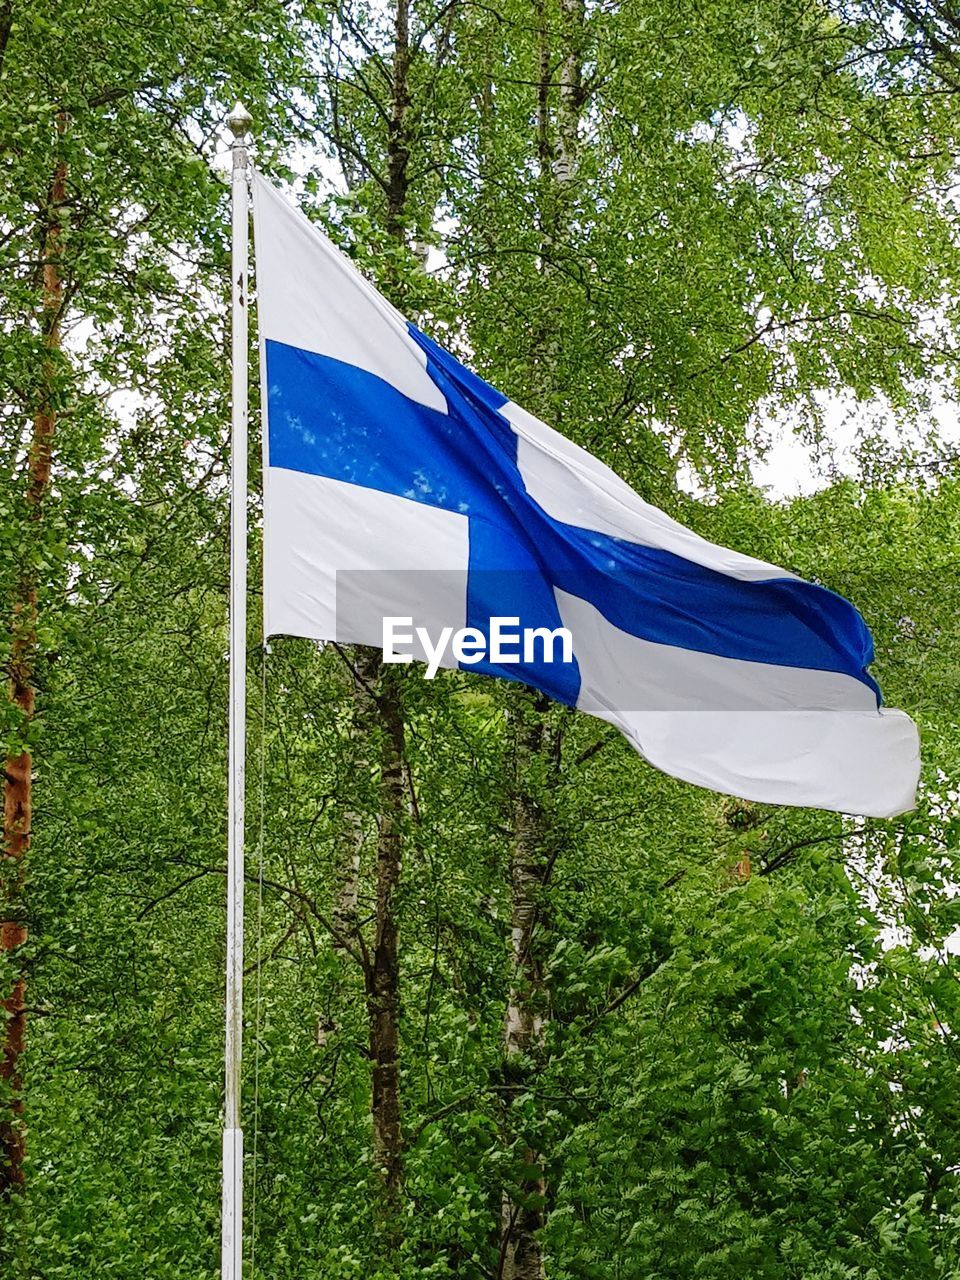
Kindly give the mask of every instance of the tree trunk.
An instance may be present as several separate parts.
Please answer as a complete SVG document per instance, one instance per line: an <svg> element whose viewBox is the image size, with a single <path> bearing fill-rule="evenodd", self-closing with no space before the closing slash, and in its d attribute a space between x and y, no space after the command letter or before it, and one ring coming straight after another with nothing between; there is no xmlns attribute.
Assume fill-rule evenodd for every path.
<svg viewBox="0 0 960 1280"><path fill-rule="evenodd" d="M409 91L408 84L410 57L409 36L409 0L396 0L394 32L393 75L391 111L388 126L387 159L387 232L399 241L403 239L409 181L408 177L409 145L406 117L409 104Z"/></svg>
<svg viewBox="0 0 960 1280"><path fill-rule="evenodd" d="M536 1148L517 1133L511 1110L535 1073L549 1013L537 934L543 911L543 894L550 865L547 850L547 818L529 786L531 761L544 751L547 737L547 698L524 699L515 750L516 776L513 803L514 834L510 871L512 906L510 954L511 979L504 1024L504 1095L508 1139L512 1144L520 1140L521 1175L515 1184L504 1189L502 1196L499 1276L504 1280L541 1280L545 1273L538 1234L545 1221L546 1184Z"/></svg>
<svg viewBox="0 0 960 1280"><path fill-rule="evenodd" d="M538 771L536 758L547 756L547 773L556 767L555 743L544 718L549 701L539 697L522 707L526 719L517 743L513 843L510 872L512 905L511 936L512 983L508 998L504 1034L509 1140L518 1139L509 1114L527 1075L536 1071L549 1014L549 993L544 982L536 935L543 922L544 892L552 861L548 851L550 835L548 819L527 784ZM568 236L572 212L573 185L579 168L579 123L586 95L582 75L582 50L585 15L584 0L560 0L557 18L548 9L548 0L537 0L538 75L535 132L539 171L539 225L543 251L539 270L548 287L556 253ZM521 1185L503 1190L499 1273L503 1280L544 1280L545 1270L539 1234L546 1221L547 1185L539 1153L529 1144L523 1150ZM543 290L542 321L534 331L534 354L541 383L539 397L545 408L552 400L558 341L547 288ZM562 50L554 98L553 64L555 44Z"/></svg>
<svg viewBox="0 0 960 1280"><path fill-rule="evenodd" d="M373 1160L380 1191L377 1214L379 1245L384 1257L395 1251L400 1241L400 1219L404 1179L402 1113L399 1072L400 1028L399 933L394 900L401 876L406 813L403 770L404 756L404 726L400 674L396 668L382 664L378 651L369 649L361 661L365 684L373 692L379 742L380 789L376 859L376 900L373 941L366 970L366 983L372 1079ZM397 241L404 241L409 185L407 115L409 103L409 0L396 0L394 23L393 77L387 147L388 166L387 231ZM401 293L400 282L394 282L391 293Z"/></svg>
<svg viewBox="0 0 960 1280"><path fill-rule="evenodd" d="M560 66L556 133L557 137L553 168L554 178L562 204L564 195L568 192L579 170L579 124L585 97L582 68L582 41L585 13L584 0L560 0L561 21L560 28L564 51ZM566 210L560 207L560 230L565 230L564 226Z"/></svg>
<svg viewBox="0 0 960 1280"><path fill-rule="evenodd" d="M60 263L62 248L61 212L66 193L66 166L58 163L51 183L41 235L43 264L43 298L41 328L44 353L39 392L27 462L29 481L26 494L28 520L33 524L39 519L42 501L49 483L57 415L54 390L58 372L56 354L60 348L63 289ZM0 924L0 949L17 967L16 954L27 940L27 928L23 899L26 857L31 839L33 756L28 746L5 760L2 904L4 917ZM0 1063L0 1079L10 1093L9 1108L0 1123L0 1198L6 1199L23 1184L25 1144L22 1063L26 1030L26 974L21 966L3 1003L6 1019ZM37 586L32 568L26 566L20 576L10 622L9 696L20 712L23 737L28 732L35 705L33 674L37 621ZM63 120L58 121L58 132L63 133Z"/></svg>
<svg viewBox="0 0 960 1280"><path fill-rule="evenodd" d="M372 1082L373 1160L379 1186L377 1221L381 1248L386 1255L396 1246L403 1189L403 1143L399 1069L399 1026L400 1004L399 969L399 937L395 909L395 897L401 874L405 815L403 774L404 726L396 670L382 665L375 649L364 653L363 672L366 683L376 680L375 697L379 735L380 791L377 847L374 931L365 971Z"/></svg>

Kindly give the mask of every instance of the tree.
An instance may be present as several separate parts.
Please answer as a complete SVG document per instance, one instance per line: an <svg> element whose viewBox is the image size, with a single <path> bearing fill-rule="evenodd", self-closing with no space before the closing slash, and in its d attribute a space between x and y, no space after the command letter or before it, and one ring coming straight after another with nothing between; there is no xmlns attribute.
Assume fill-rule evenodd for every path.
<svg viewBox="0 0 960 1280"><path fill-rule="evenodd" d="M0 16L4 95L2 109L7 182L2 207L5 299L4 420L7 435L4 469L11 506L1 570L8 604L7 663L10 679L6 753L2 945L8 979L2 1072L5 1114L0 1130L0 1189L6 1194L23 1184L22 1055L25 1040L28 918L26 856L31 837L37 736L36 695L65 620L64 602L85 558L100 542L97 517L123 463L123 429L103 403L123 386L145 406L154 397L172 406L176 394L168 379L156 378L157 342L176 349L192 307L173 302L183 281L200 279L212 241L194 229L213 223L218 191L204 160L204 135L222 110L209 88L224 73L262 99L275 71L251 58L258 41L243 33L242 11L193 6L190 12L97 5L8 5ZM262 7L262 32L272 32L288 52L294 49L278 5ZM169 329L157 331L155 308L165 309ZM105 466L110 482L97 488L90 478ZM143 447L134 469L146 464L150 450ZM185 63L182 48L196 50Z"/></svg>

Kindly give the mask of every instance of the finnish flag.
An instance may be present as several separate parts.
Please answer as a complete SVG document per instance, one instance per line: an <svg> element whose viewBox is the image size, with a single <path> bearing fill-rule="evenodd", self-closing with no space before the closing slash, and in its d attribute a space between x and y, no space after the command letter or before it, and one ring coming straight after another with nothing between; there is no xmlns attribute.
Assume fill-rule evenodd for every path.
<svg viewBox="0 0 960 1280"><path fill-rule="evenodd" d="M253 179L264 429L264 632L382 646L386 618L414 656L426 659L448 627L474 642L446 649L441 662L526 682L557 700L615 724L649 763L680 779L746 799L889 817L913 807L919 770L918 731L904 712L880 708L879 688L866 670L873 657L872 638L860 614L845 599L770 564L708 542L644 501L612 470L496 391L402 317L322 234L258 175ZM511 653L490 634L494 619L501 636L517 640ZM572 638L572 654L553 642L565 629Z"/></svg>

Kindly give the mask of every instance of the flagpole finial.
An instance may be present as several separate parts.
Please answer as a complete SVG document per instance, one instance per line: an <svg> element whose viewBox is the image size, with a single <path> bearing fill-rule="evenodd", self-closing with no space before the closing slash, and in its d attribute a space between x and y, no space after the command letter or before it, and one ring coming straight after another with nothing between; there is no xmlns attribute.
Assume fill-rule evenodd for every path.
<svg viewBox="0 0 960 1280"><path fill-rule="evenodd" d="M253 118L242 103L238 99L226 120L227 125L234 136L235 144L241 144L249 132L253 122Z"/></svg>

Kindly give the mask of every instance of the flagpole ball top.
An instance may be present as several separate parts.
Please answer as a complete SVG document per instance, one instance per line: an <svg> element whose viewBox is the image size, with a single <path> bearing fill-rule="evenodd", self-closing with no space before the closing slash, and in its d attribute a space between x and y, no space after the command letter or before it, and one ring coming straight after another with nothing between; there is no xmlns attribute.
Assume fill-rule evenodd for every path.
<svg viewBox="0 0 960 1280"><path fill-rule="evenodd" d="M254 119L238 99L226 120L227 125L238 143L248 134Z"/></svg>

